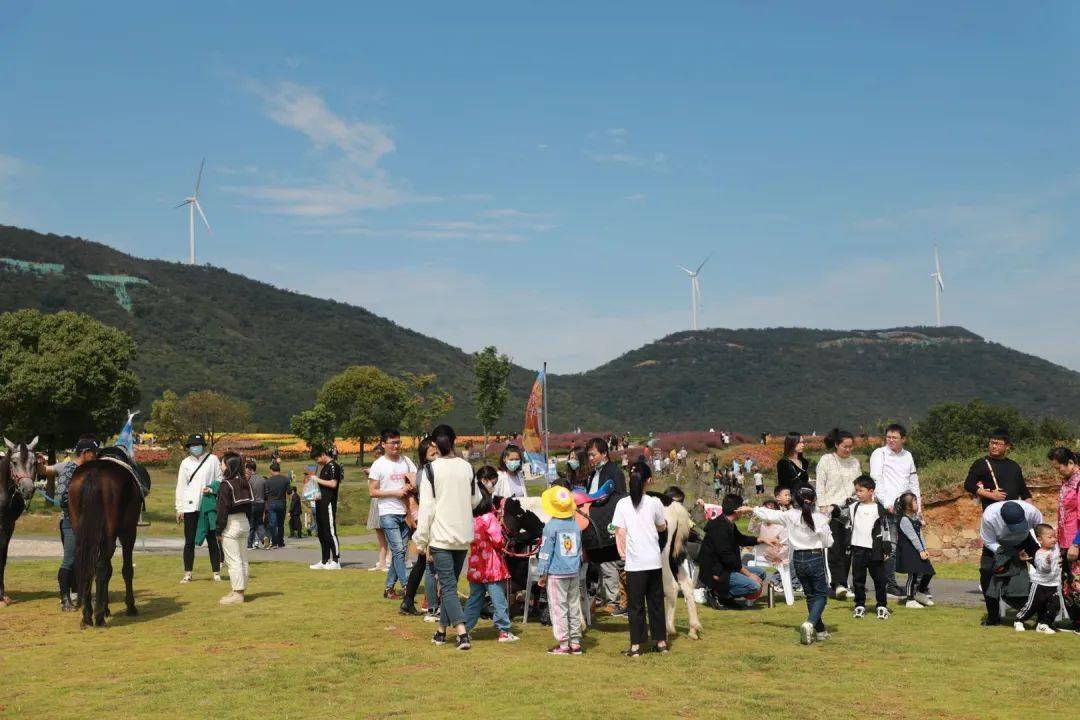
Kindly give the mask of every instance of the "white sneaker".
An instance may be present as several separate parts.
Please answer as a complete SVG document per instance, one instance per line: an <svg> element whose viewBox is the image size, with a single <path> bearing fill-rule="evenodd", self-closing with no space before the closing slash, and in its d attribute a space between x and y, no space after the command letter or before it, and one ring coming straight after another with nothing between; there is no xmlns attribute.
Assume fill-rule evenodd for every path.
<svg viewBox="0 0 1080 720"><path fill-rule="evenodd" d="M192 578L191 574L186 572L180 581L180 583L187 583L191 582Z"/></svg>
<svg viewBox="0 0 1080 720"><path fill-rule="evenodd" d="M862 606L859 606L854 609L853 614L853 618L857 619L861 619L865 617L866 608Z"/></svg>
<svg viewBox="0 0 1080 720"><path fill-rule="evenodd" d="M805 622L800 625L800 640L803 645L811 645L814 640L814 626L809 622Z"/></svg>
<svg viewBox="0 0 1080 720"><path fill-rule="evenodd" d="M877 607L877 619L882 620L887 620L891 617L891 613L887 607Z"/></svg>
<svg viewBox="0 0 1080 720"><path fill-rule="evenodd" d="M924 604L923 606L919 601L912 599L905 602L905 607L911 609L920 609L924 608Z"/></svg>
<svg viewBox="0 0 1080 720"><path fill-rule="evenodd" d="M219 573L215 573L214 575L213 573L213 581L218 582L222 580L221 576Z"/></svg>
<svg viewBox="0 0 1080 720"><path fill-rule="evenodd" d="M847 587L842 585L838 585L835 590L835 599L840 600L846 599L849 595L849 591Z"/></svg>
<svg viewBox="0 0 1080 720"><path fill-rule="evenodd" d="M1019 632L1025 632L1026 628L1023 622L1017 621L1013 623L1014 631Z"/></svg>
<svg viewBox="0 0 1080 720"><path fill-rule="evenodd" d="M324 565L323 569L328 570L340 570L341 566L339 562L335 561L329 561Z"/></svg>
<svg viewBox="0 0 1080 720"><path fill-rule="evenodd" d="M935 605L930 594L926 593L917 593L916 596L917 601L922 605L926 607L931 607Z"/></svg>
<svg viewBox="0 0 1080 720"><path fill-rule="evenodd" d="M1047 634L1056 634L1056 630L1048 625L1040 623L1037 626L1035 631L1038 633Z"/></svg>
<svg viewBox="0 0 1080 720"><path fill-rule="evenodd" d="M309 565L309 569L317 570L321 570L326 569L326 565L321 562Z"/></svg>
<svg viewBox="0 0 1080 720"><path fill-rule="evenodd" d="M815 641L822 641L831 638L831 634L827 631L816 631L814 637Z"/></svg>
<svg viewBox="0 0 1080 720"><path fill-rule="evenodd" d="M378 564L375 565L368 569L368 571L372 572L379 571L385 571L385 568Z"/></svg>

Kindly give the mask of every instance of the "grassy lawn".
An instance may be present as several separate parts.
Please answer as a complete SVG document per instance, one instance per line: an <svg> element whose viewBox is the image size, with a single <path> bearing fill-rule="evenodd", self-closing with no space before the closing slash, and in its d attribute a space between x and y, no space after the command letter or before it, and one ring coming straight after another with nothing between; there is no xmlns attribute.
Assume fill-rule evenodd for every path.
<svg viewBox="0 0 1080 720"><path fill-rule="evenodd" d="M174 507L177 470L175 466L149 468L152 486L151 492L147 499L147 510L143 518L151 523L148 527L140 528L140 535L155 536L183 536L182 525L176 524ZM367 478L354 463L355 456L348 456L341 459L346 475L346 480L339 494L338 535L359 535L371 533L366 527L370 499L367 490ZM45 502L40 493L35 495L31 507L31 514L22 516L16 525L16 534L55 534L57 530L57 511ZM283 461L282 470L286 475L291 470L298 488L302 481L305 467L312 461ZM261 463L258 470L264 476L268 474L268 463Z"/></svg>
<svg viewBox="0 0 1080 720"><path fill-rule="evenodd" d="M523 641L512 645L496 644L490 624L483 620L470 653L430 645L431 624L396 615L396 604L379 598L383 578L363 572L316 573L288 563L254 563L249 603L237 608L216 605L228 585L200 579L185 587L177 584L178 557L138 556L135 580L140 617L124 617L119 567L114 577L110 628L80 631L76 615L59 613L54 595L56 561L15 561L8 566L8 589L18 602L1 610L0 645L6 670L0 694L0 717L36 718L101 717L343 717L519 717L682 717L898 717L997 718L1032 717L1073 704L1080 689L1080 637L1062 634L1053 637L978 627L979 611L940 607L915 613L898 610L889 622L850 619L850 603L832 603L825 616L835 638L807 649L797 644L795 626L804 616L803 607L717 612L703 609L705 639L696 643L680 638L669 657L649 656L632 661L618 655L628 642L625 622L604 617L587 636L585 657L550 657L543 651L553 642L548 627L517 625Z"/></svg>

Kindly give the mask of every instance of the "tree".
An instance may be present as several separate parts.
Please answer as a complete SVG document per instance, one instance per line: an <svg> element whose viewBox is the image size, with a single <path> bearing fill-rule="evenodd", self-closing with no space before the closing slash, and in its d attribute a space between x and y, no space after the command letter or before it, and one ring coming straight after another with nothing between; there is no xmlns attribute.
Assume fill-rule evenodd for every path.
<svg viewBox="0 0 1080 720"><path fill-rule="evenodd" d="M914 425L910 448L920 463L955 457L973 457L985 451L987 438L990 432L999 428L1008 429L1014 445L1021 445L1040 440L1035 424L1010 405L989 405L977 399L965 404L955 403L940 404L930 408L926 417Z"/></svg>
<svg viewBox="0 0 1080 720"><path fill-rule="evenodd" d="M365 442L383 429L400 427L405 416L410 392L404 381L393 377L372 366L351 366L327 381L317 394L317 401L338 419L338 433L345 437L357 439L360 444L360 458L362 464Z"/></svg>
<svg viewBox="0 0 1080 720"><path fill-rule="evenodd" d="M484 433L484 452L486 455L489 433L495 422L502 416L509 393L507 382L512 363L507 355L498 355L495 346L489 346L474 354L474 379L473 397L477 412L477 418L480 422Z"/></svg>
<svg viewBox="0 0 1080 720"><path fill-rule="evenodd" d="M81 434L93 433L103 438L119 432L129 410L136 406L140 397L137 377L130 367L138 351L131 337L86 315L70 312L43 314L36 310L21 310L0 315L0 428L5 434L28 440L33 435L40 435L44 445L52 450L72 446Z"/></svg>
<svg viewBox="0 0 1080 720"><path fill-rule="evenodd" d="M292 433L306 442L310 449L318 444L328 445L333 442L335 436L336 416L321 403L316 403L313 408L306 410L291 418L290 429Z"/></svg>
<svg viewBox="0 0 1080 720"><path fill-rule="evenodd" d="M225 432L243 431L250 422L250 410L246 403L225 394L209 390L190 392L181 399L174 391L166 390L161 398L152 404L151 418L145 427L167 443L178 442L195 433L204 433L211 448Z"/></svg>
<svg viewBox="0 0 1080 720"><path fill-rule="evenodd" d="M225 394L209 390L190 392L178 403L175 414L176 422L184 430L184 434L204 433L211 447L227 432L243 431L250 422L250 409L246 403Z"/></svg>
<svg viewBox="0 0 1080 720"><path fill-rule="evenodd" d="M406 402L405 412L401 424L401 429L414 437L421 437L429 432L434 420L447 414L454 408L454 399L451 394L433 386L438 378L435 374L416 375L411 373L405 373L402 378L409 390L410 395Z"/></svg>
<svg viewBox="0 0 1080 720"><path fill-rule="evenodd" d="M179 396L173 390L165 390L161 398L152 402L150 418L145 425L146 431L152 433L161 442L165 444L179 443L183 438L184 431L179 425L176 418L176 409L180 402Z"/></svg>

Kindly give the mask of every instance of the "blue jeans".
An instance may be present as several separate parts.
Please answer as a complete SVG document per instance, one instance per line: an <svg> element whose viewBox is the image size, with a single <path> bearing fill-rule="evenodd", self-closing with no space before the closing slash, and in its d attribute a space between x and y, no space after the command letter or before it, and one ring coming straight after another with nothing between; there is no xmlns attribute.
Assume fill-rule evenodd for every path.
<svg viewBox="0 0 1080 720"><path fill-rule="evenodd" d="M276 500L267 503L268 527L272 545L280 547L284 546L284 528L285 506L284 501Z"/></svg>
<svg viewBox="0 0 1080 720"><path fill-rule="evenodd" d="M761 586L760 584L756 584L744 574L740 572L736 573L734 572L730 574L729 583L729 593L732 598L743 597L758 592ZM765 570L761 568L754 567L746 569L757 576L762 581L764 580Z"/></svg>
<svg viewBox="0 0 1080 720"><path fill-rule="evenodd" d="M824 553L818 554L813 554L795 551L792 564L796 576L802 585L808 609L808 622L814 625L815 631L825 631L825 626L821 618L827 603L829 587L826 574Z"/></svg>
<svg viewBox="0 0 1080 720"><path fill-rule="evenodd" d="M471 631L478 621L484 606L485 594L491 597L493 608L493 624L499 631L508 632L511 626L507 599L505 591L505 581L482 584L470 583L470 594L464 609L466 631Z"/></svg>
<svg viewBox="0 0 1080 720"><path fill-rule="evenodd" d="M392 589L397 581L404 588L408 579L408 573L405 561L407 548L410 536L410 529L406 523L404 514L394 514L392 515L381 515L379 519L380 525L384 532L387 544L391 552L391 565L387 574L386 587Z"/></svg>
<svg viewBox="0 0 1080 720"><path fill-rule="evenodd" d="M448 550L437 548L431 548L432 560L437 577L441 594L440 601L439 626L445 629L464 623L464 614L457 592L457 583L466 558L467 550Z"/></svg>
<svg viewBox="0 0 1080 720"><path fill-rule="evenodd" d="M61 519L60 526L60 532L62 541L63 553L61 568L67 570L73 570L76 544L76 537L68 514L65 512Z"/></svg>

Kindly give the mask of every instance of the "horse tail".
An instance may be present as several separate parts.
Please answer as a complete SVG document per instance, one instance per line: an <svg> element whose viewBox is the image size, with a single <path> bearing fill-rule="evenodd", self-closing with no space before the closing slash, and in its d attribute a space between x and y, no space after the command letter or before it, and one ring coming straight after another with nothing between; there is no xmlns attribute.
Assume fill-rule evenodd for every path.
<svg viewBox="0 0 1080 720"><path fill-rule="evenodd" d="M83 478L79 499L79 522L76 531L76 545L74 571L77 586L81 596L89 591L92 582L96 574L101 555L101 550L105 534L105 510L102 489L102 477L98 469L92 467Z"/></svg>

